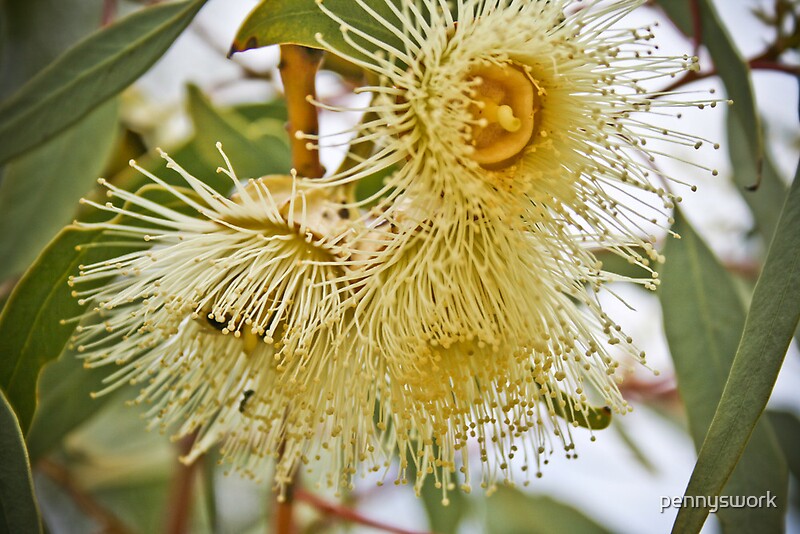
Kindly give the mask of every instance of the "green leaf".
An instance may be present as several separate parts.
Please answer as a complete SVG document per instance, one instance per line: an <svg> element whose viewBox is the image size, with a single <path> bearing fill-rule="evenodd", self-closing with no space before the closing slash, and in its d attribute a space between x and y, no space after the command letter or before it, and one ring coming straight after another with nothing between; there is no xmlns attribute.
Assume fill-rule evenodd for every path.
<svg viewBox="0 0 800 534"><path fill-rule="evenodd" d="M278 137L273 129L261 130L255 127L251 132L250 124L235 112L214 108L196 87L188 86L188 100L189 112L197 134L196 144L203 150L202 155L205 162L213 171L221 164L221 158L215 147L216 142L221 142L224 150L230 159L233 167L239 178L252 178L272 174L288 174L291 164L291 159L288 141L285 137ZM280 122L277 131L285 132Z"/></svg>
<svg viewBox="0 0 800 534"><path fill-rule="evenodd" d="M384 179L396 171L396 166L389 166L363 178L356 183L356 198L359 202L365 200L373 196L382 190L385 186Z"/></svg>
<svg viewBox="0 0 800 534"><path fill-rule="evenodd" d="M546 496L527 495L518 490L507 487L500 487L487 501L486 531L490 534L603 534L609 531L576 509Z"/></svg>
<svg viewBox="0 0 800 534"><path fill-rule="evenodd" d="M765 154L763 166L762 179L759 187L755 190L748 188L753 184L752 179L757 173L756 163L751 156L749 149L749 140L746 134L738 125L734 119L733 115L729 115L727 122L727 128L729 152L733 171L733 179L744 200L748 205L754 217L756 228L767 242L774 233L780 214L780 209L786 197L787 187L782 179L771 158Z"/></svg>
<svg viewBox="0 0 800 534"><path fill-rule="evenodd" d="M58 356L71 335L74 325L59 322L80 315L83 308L71 294L71 289L67 284L68 277L76 273L87 252L78 247L87 242L95 242L101 239L102 231L85 231L70 227L63 230L43 252L17 285L0 315L0 384L19 417L22 430L26 433L34 412L36 403L35 389L39 371L44 364Z"/></svg>
<svg viewBox="0 0 800 534"><path fill-rule="evenodd" d="M210 139L204 139L202 143L196 138L191 141L169 152L170 156L188 172L222 194L227 194L231 186L230 180L222 174L216 172L216 167L223 162ZM186 182L179 174L171 171L165 173L165 160L157 154L146 154L137 161L138 165L150 172L157 175L167 184L178 187L186 187ZM151 180L134 168L127 166L108 181L119 187L129 191L136 191L153 184ZM83 204L78 209L77 220L90 223L105 221L110 218L108 212ZM124 202L117 198L107 199L105 187L99 186L85 197L102 204L109 201L118 206ZM215 166L207 164L205 159L210 159L212 149L218 159Z"/></svg>
<svg viewBox="0 0 800 534"><path fill-rule="evenodd" d="M18 421L5 395L0 390L0 452L0 520L0 531L10 533L27 533L42 532L41 524L34 494L29 462Z"/></svg>
<svg viewBox="0 0 800 534"><path fill-rule="evenodd" d="M55 447L72 431L113 400L119 400L119 396L111 394L93 398L90 393L101 390L104 386L102 382L111 372L110 368L103 367L86 369L73 351L66 350L57 360L46 365L42 371L38 385L39 403L26 438L30 458L33 463L46 455Z"/></svg>
<svg viewBox="0 0 800 534"><path fill-rule="evenodd" d="M122 246L106 247L100 246L107 241L119 241L118 236L104 234L102 230L89 230L70 226L63 229L41 254L19 281L0 315L0 385L18 415L23 432L27 433L37 403L36 384L42 366L60 355L75 327L73 320L80 316L85 308L72 294L72 289L68 284L69 277L77 273L80 265L94 263L129 252L133 247ZM155 202L163 203L174 198L159 187L150 185L138 193ZM90 289L90 284L84 284L83 289ZM120 223L125 222L126 217L120 217Z"/></svg>
<svg viewBox="0 0 800 534"><path fill-rule="evenodd" d="M116 132L117 102L113 100L102 106L73 126L44 144L14 160L8 165L0 189L0 225L4 230L0 243L0 256L7 259L0 264L0 279L22 272L62 227L71 222L78 199L92 187L102 170L111 150Z"/></svg>
<svg viewBox="0 0 800 534"><path fill-rule="evenodd" d="M233 110L250 123L254 123L264 119L272 119L280 121L284 123L288 120L288 112L285 100L280 99L269 102L263 103L248 103L235 106Z"/></svg>
<svg viewBox="0 0 800 534"><path fill-rule="evenodd" d="M729 127L742 132L747 140L744 153L738 155L738 158L749 157L748 169L754 174L741 177L745 181L749 181L748 187L760 183L765 150L762 130L757 110L749 66L741 55L727 30L720 19L712 0L698 0L702 25L702 41L707 47L719 76L725 86L728 97L735 103L729 110Z"/></svg>
<svg viewBox="0 0 800 534"><path fill-rule="evenodd" d="M251 12L236 34L231 49L231 54L242 51L275 44L291 43L316 48L323 48L315 36L318 32L335 50L361 57L362 53L345 41L340 30L340 23L325 14L314 0L262 0L258 6ZM402 49L402 41L355 2L351 0L326 0L324 6L347 23L368 34L380 43ZM401 23L384 2L372 2L371 6L382 18L399 27ZM350 32L349 36L359 44L369 50L377 50L378 46Z"/></svg>
<svg viewBox="0 0 800 534"><path fill-rule="evenodd" d="M102 22L103 0L37 0L34 10L28 0L5 0L0 3L0 26L6 26L4 35L0 35L0 40L4 46L0 53L0 99L14 91L81 38L100 27Z"/></svg>
<svg viewBox="0 0 800 534"><path fill-rule="evenodd" d="M47 140L129 85L148 69L165 51L189 23L206 0L193 0L149 7L123 19L82 41L26 84L0 107L0 163Z"/></svg>
<svg viewBox="0 0 800 534"><path fill-rule="evenodd" d="M602 262L602 270L626 277L638 279L650 277L650 273L645 269L639 265L630 261L628 256L623 257L608 249L604 249L593 253L596 259ZM643 258L647 258L647 252L642 248L638 247L634 247L633 252Z"/></svg>
<svg viewBox="0 0 800 534"><path fill-rule="evenodd" d="M576 426L594 430L601 430L609 427L612 421L612 410L608 407L596 407L588 406L586 414L573 409L570 397L561 391L558 391L558 399L553 398L552 403L555 414Z"/></svg>
<svg viewBox="0 0 800 534"><path fill-rule="evenodd" d="M792 412L767 410L767 416L780 444L786 458L790 471L797 480L800 481L800 446L800 419Z"/></svg>
<svg viewBox="0 0 800 534"><path fill-rule="evenodd" d="M691 4L688 0L658 0L657 3L666 13L672 21L684 35L691 37L694 34L693 27L692 15L690 10Z"/></svg>
<svg viewBox="0 0 800 534"><path fill-rule="evenodd" d="M746 312L733 280L685 219L680 211L676 211L673 231L682 237L668 242L664 252L667 261L661 272L662 283L659 295L663 306L665 330L675 367L679 390L686 407L691 435L698 451L710 425L730 371L745 322ZM736 496L763 495L769 492L777 496L778 508L722 508L717 513L724 531L748 533L763 528L768 531L780 531L783 524L788 488L788 478L785 461L768 421L759 422L745 451L724 490L724 494Z"/></svg>
<svg viewBox="0 0 800 534"><path fill-rule="evenodd" d="M800 172L795 177L782 213L761 275L756 285L743 333L726 385L712 422L700 451L697 462L685 492L687 496L711 496L719 494L734 470L767 403L800 316L800 242L800 184ZM707 507L680 508L673 528L673 532L692 532L699 531L709 511Z"/></svg>
<svg viewBox="0 0 800 534"><path fill-rule="evenodd" d="M431 530L439 534L455 534L462 520L469 512L470 506L467 495L458 489L451 490L447 492L448 505L444 506L442 489L436 488L433 479L429 476L421 489L420 495L428 518Z"/></svg>
<svg viewBox="0 0 800 534"><path fill-rule="evenodd" d="M762 181L762 166L764 162L765 152L763 134L757 110L749 66L736 47L735 43L722 22L712 0L659 0L659 4L683 33L691 37L694 33L694 24L691 7L694 1L697 6L697 14L700 18L702 44L706 46L710 54L718 75L725 86L728 97L735 102L729 111L728 124L729 132L733 130L739 133L743 141L731 142L730 147L731 156L737 170L737 183L744 187L751 187Z"/></svg>

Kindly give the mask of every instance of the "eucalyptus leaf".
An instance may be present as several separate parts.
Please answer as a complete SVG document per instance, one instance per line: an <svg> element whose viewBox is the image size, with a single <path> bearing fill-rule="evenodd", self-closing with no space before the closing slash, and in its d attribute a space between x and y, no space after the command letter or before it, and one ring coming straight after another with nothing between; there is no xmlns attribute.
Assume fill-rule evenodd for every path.
<svg viewBox="0 0 800 534"><path fill-rule="evenodd" d="M191 174L222 194L226 194L231 185L230 179L221 174L216 172L216 166L212 166L206 163L206 159L210 157L208 147L212 145L212 140L204 138L202 142L196 138L169 152L170 156ZM186 185L185 180L177 173L171 171L165 172L165 160L157 154L146 154L136 161L138 165L149 172L157 175L166 183L172 186L181 187ZM152 184L151 180L136 169L128 166L109 179L109 182L122 189L130 191L135 191ZM79 206L77 220L90 223L104 221L110 218L109 213L86 204ZM115 205L120 206L124 203L118 198L106 198L106 187L98 186L85 197L98 203L111 202ZM223 163L219 153L215 151L218 158L217 165Z"/></svg>
<svg viewBox="0 0 800 534"><path fill-rule="evenodd" d="M797 480L800 481L800 446L800 419L796 414L786 411L779 411L767 410L767 416L786 457L790 471Z"/></svg>
<svg viewBox="0 0 800 534"><path fill-rule="evenodd" d="M288 174L291 164L291 157L288 143L288 139L274 135L274 131L269 131L264 135L258 135L258 131L248 135L250 124L237 113L216 108L204 97L198 88L191 85L188 89L188 100L189 112L197 134L197 145L206 164L213 169L220 165L221 158L215 147L216 142L221 142L223 149L230 159L233 167L239 178L255 178L270 174Z"/></svg>
<svg viewBox="0 0 800 534"><path fill-rule="evenodd" d="M766 153L763 162L762 179L759 187L753 191L750 187L752 183L752 177L757 174L756 162L751 156L749 149L749 140L746 134L738 124L733 115L728 115L727 128L729 152L733 171L733 179L744 200L748 205L754 217L756 228L765 241L769 240L774 233L780 214L780 209L786 197L787 187L770 157Z"/></svg>
<svg viewBox="0 0 800 534"><path fill-rule="evenodd" d="M559 390L558 392L558 399L552 398L553 409L556 415L564 419L575 426L581 427L594 430L602 430L608 428L612 421L612 412L610 408L605 406L599 407L588 406L586 414L576 410L571 407L570 397Z"/></svg>
<svg viewBox="0 0 800 534"><path fill-rule="evenodd" d="M289 43L302 45L313 48L324 48L317 38L317 34L336 51L355 56L362 56L361 52L345 40L340 29L340 23L324 13L315 0L262 0L247 17L235 36L230 53L234 53L275 44ZM347 23L358 28L373 38L372 43L350 31L349 37L368 50L378 50L376 42L402 50L402 40L376 20L363 8L351 0L325 0L324 6ZM372 2L370 6L379 16L399 27L400 22L385 2Z"/></svg>
<svg viewBox="0 0 800 534"><path fill-rule="evenodd" d="M800 240L800 178L796 175L785 204L763 270L755 288L750 308L729 377L713 419L699 453L697 462L685 492L687 496L710 496L719 495L735 468L766 406L800 317ZM679 510L673 529L677 533L699 531L709 512L708 507L684 507Z"/></svg>
<svg viewBox="0 0 800 534"><path fill-rule="evenodd" d="M99 242L102 238L102 231L87 231L69 227L63 230L43 252L18 283L0 315L0 385L18 415L23 432L27 432L36 404L36 383L41 366L59 355L69 339L74 326L61 321L79 316L83 309L71 295L71 288L67 285L68 277L78 272L78 267L87 258L87 251L79 246L89 242Z"/></svg>
<svg viewBox="0 0 800 534"><path fill-rule="evenodd" d="M702 444L729 375L746 317L745 307L738 294L732 278L696 233L680 211L676 211L673 231L682 237L668 242L664 253L668 260L661 272L662 283L659 294L663 309L665 330L675 367L679 390L686 407L691 435L698 451ZM747 533L762 528L769 531L780 531L784 521L788 489L788 477L785 460L768 421L762 420L758 424L744 453L724 489L724 494L734 496L763 495L769 492L776 496L777 508L724 508L716 512L725 533Z"/></svg>
<svg viewBox="0 0 800 534"><path fill-rule="evenodd" d="M22 272L62 227L71 222L75 207L82 195L94 185L108 158L115 138L118 106L116 100L112 100L92 112L80 121L54 138L9 163L3 180L0 184L0 225L4 230L0 243L0 257L6 258L0 265L0 279Z"/></svg>
<svg viewBox="0 0 800 534"><path fill-rule="evenodd" d="M111 394L93 398L90 393L101 390L104 386L103 381L110 373L109 368L101 367L86 369L74 351L67 350L57 360L46 365L43 370L39 379L38 389L40 398L32 423L26 438L30 457L33 463L48 454L54 448L71 432L110 402L120 400L118 395Z"/></svg>
<svg viewBox="0 0 800 534"><path fill-rule="evenodd" d="M0 163L42 143L78 120L129 85L148 69L166 50L189 23L204 4L206 0L188 0L183 2L169 3L146 8L120 20L77 44L26 84L0 106Z"/></svg>
<svg viewBox="0 0 800 534"><path fill-rule="evenodd" d="M0 36L0 41L5 45L0 53L0 99L14 91L81 38L99 28L102 24L103 0L37 0L35 9L31 9L31 3L27 0L5 0L0 2L0 26L5 26L5 35Z"/></svg>
<svg viewBox="0 0 800 534"><path fill-rule="evenodd" d="M284 122L288 121L288 112L285 99L281 99L263 103L248 103L235 106L233 110L250 123L253 123L265 119L272 119Z"/></svg>
<svg viewBox="0 0 800 534"><path fill-rule="evenodd" d="M492 534L605 534L609 531L577 509L546 496L530 495L509 487L500 487L487 501L486 532Z"/></svg>
<svg viewBox="0 0 800 534"><path fill-rule="evenodd" d="M684 35L691 37L694 33L691 9L691 3L686 0L657 0L657 4L663 9L671 20Z"/></svg>
<svg viewBox="0 0 800 534"><path fill-rule="evenodd" d="M464 517L468 514L470 507L468 496L458 489L447 491L447 505L443 505L443 494L442 489L436 487L430 476L421 489L420 496L432 531L438 534L457 534L459 526Z"/></svg>
<svg viewBox="0 0 800 534"><path fill-rule="evenodd" d="M734 41L722 22L712 0L658 0L658 3L681 31L688 37L694 37L694 24L692 5L696 6L700 24L702 44L706 46L710 54L717 73L725 86L728 96L734 103L729 111L728 122L731 155L736 171L737 184L743 187L753 187L761 182L765 153L764 142L754 94L749 66L738 50ZM738 136L734 143L731 137L732 128Z"/></svg>
<svg viewBox="0 0 800 534"><path fill-rule="evenodd" d="M748 181L751 188L761 183L762 177L762 168L765 152L763 134L757 109L749 66L738 50L730 34L720 19L712 0L697 0L702 26L702 40L710 54L717 72L724 85L728 96L735 103L729 110L729 127L737 129L747 140L744 153L737 157L749 156L748 166L752 174L741 179Z"/></svg>
<svg viewBox="0 0 800 534"><path fill-rule="evenodd" d="M36 383L42 366L61 354L85 308L72 294L72 289L68 284L69 277L78 273L80 265L98 262L130 252L134 246L102 246L107 242L120 240L117 236L107 235L101 230L68 226L62 230L40 255L16 286L0 315L0 384L19 417L21 427L26 435L37 404ZM138 193L154 202L165 204L175 198L160 187L150 185ZM84 283L81 289L86 290L92 286ZM127 219L120 216L120 223Z"/></svg>
<svg viewBox="0 0 800 534"><path fill-rule="evenodd" d="M16 415L2 391L0 391L0 531L8 533L42 533L41 523L34 494L29 462L21 430Z"/></svg>

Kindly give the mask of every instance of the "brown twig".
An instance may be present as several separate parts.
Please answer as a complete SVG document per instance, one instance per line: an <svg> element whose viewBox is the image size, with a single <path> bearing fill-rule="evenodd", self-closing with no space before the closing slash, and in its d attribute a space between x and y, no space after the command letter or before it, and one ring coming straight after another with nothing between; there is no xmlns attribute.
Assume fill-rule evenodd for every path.
<svg viewBox="0 0 800 534"><path fill-rule="evenodd" d="M101 22L101 26L105 27L112 23L116 17L117 9L117 0L104 0L103 4L103 8Z"/></svg>
<svg viewBox="0 0 800 534"><path fill-rule="evenodd" d="M281 45L280 50L281 56L279 68L285 91L289 121L288 128L291 145L293 167L300 176L313 178L322 176L325 170L320 163L318 150L306 148L306 140L297 136L297 132L317 135L319 131L317 108L307 99L316 98L315 79L322 57L321 51L298 45Z"/></svg>
<svg viewBox="0 0 800 534"><path fill-rule="evenodd" d="M167 503L166 517L164 530L165 534L184 534L188 532L191 515L191 509L196 470L200 462L196 461L189 465L178 462L174 472L169 497ZM189 453L197 436L196 432L181 439L178 443L179 454L183 456Z"/></svg>
<svg viewBox="0 0 800 534"><path fill-rule="evenodd" d="M96 501L75 482L67 468L57 463L47 459L43 459L36 464L36 468L48 477L69 494L73 501L86 515L99 523L101 532L105 534L132 534L132 531L110 512Z"/></svg>
<svg viewBox="0 0 800 534"><path fill-rule="evenodd" d="M277 534L295 534L296 531L294 521L294 505L297 479L292 484L288 485L283 491L282 497L275 500L274 517L274 532Z"/></svg>
<svg viewBox="0 0 800 534"><path fill-rule="evenodd" d="M748 61L748 66L754 70L768 70L786 73L796 76L800 76L800 66L784 64L777 61L767 59L763 59L759 56ZM687 72L683 77L677 80L659 92L666 93L673 91L678 88L690 83L719 75L716 68L703 72L691 71Z"/></svg>
<svg viewBox="0 0 800 534"><path fill-rule="evenodd" d="M334 503L329 502L315 495L300 488L296 490L294 496L296 500L310 505L323 514L330 516L337 517L343 520L381 530L395 534L428 534L409 530L382 523L365 517L354 510Z"/></svg>
<svg viewBox="0 0 800 534"><path fill-rule="evenodd" d="M694 55L698 55L702 42L702 17L699 2L699 0L687 0L689 1L693 30L693 49Z"/></svg>

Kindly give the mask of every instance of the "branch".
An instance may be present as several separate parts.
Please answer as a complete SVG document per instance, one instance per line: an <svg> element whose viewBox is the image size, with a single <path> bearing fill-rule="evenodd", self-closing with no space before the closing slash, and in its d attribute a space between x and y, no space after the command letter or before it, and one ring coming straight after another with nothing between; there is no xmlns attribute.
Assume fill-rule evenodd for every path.
<svg viewBox="0 0 800 534"><path fill-rule="evenodd" d="M132 531L108 510L96 501L75 482L67 468L48 459L42 459L37 463L36 468L67 492L79 509L100 524L101 532L105 534L132 534Z"/></svg>
<svg viewBox="0 0 800 534"><path fill-rule="evenodd" d="M291 483L284 491L282 498L276 498L275 505L274 532L277 534L294 534L295 532L293 517L293 508L295 497L294 483Z"/></svg>
<svg viewBox="0 0 800 534"><path fill-rule="evenodd" d="M166 517L164 530L165 534L187 534L191 516L191 508L195 475L199 462L195 461L188 466L179 461L175 469L167 504ZM181 439L178 443L179 456L184 456L189 453L197 436L196 432Z"/></svg>
<svg viewBox="0 0 800 534"><path fill-rule="evenodd" d="M103 8L101 22L101 26L104 27L109 25L115 20L117 11L117 0L104 0L103 4Z"/></svg>
<svg viewBox="0 0 800 534"><path fill-rule="evenodd" d="M284 87L289 120L288 128L291 145L293 167L300 176L314 178L323 176L325 170L320 163L318 149L307 148L305 139L297 137L297 132L317 135L319 131L317 108L307 99L316 98L315 79L322 57L321 51L297 45L280 45L281 56L279 68Z"/></svg>
<svg viewBox="0 0 800 534"><path fill-rule="evenodd" d="M396 534L427 534L396 527L372 520L363 516L354 510L334 503L331 503L313 494L302 489L296 489L294 496L297 501L301 501L315 508L323 515L337 517L343 520L385 531L386 532Z"/></svg>
<svg viewBox="0 0 800 534"><path fill-rule="evenodd" d="M749 68L753 70L768 70L787 73L796 76L800 76L800 66L790 65L767 59L762 59L762 55L748 61ZM718 70L715 68L705 72L689 71L683 77L664 88L659 92L666 93L671 92L678 88L690 83L718 75Z"/></svg>
<svg viewBox="0 0 800 534"><path fill-rule="evenodd" d="M699 51L702 44L702 18L700 9L699 0L689 0L693 29L693 52L696 57L699 53Z"/></svg>

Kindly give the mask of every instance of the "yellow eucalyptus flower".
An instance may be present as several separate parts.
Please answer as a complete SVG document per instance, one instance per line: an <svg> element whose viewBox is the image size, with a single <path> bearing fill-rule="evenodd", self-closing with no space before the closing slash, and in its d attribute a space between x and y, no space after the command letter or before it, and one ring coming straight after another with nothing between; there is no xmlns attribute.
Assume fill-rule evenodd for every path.
<svg viewBox="0 0 800 534"><path fill-rule="evenodd" d="M370 439L375 399L373 370L353 347L341 342L340 324L334 321L345 294L336 282L343 274L337 259L347 254L343 235L348 221L340 216L341 204L329 191L303 189L292 176L275 176L252 180L242 187L229 164L221 171L230 176L235 193L230 199L220 195L163 154L168 167L179 173L191 189L174 187L135 164L131 164L170 194L174 202L162 205L102 181L111 195L127 202L124 208L84 201L100 209L126 216L131 222L112 221L81 226L119 235L122 243L140 249L116 258L86 266L71 281L77 297L90 306L73 340L87 367L116 364L122 367L105 380L109 385L101 394L128 383L142 386L135 403L146 403L151 424L166 431L175 427L174 438L198 432L187 461L191 461L218 442L224 440L223 455L240 471L260 479L266 471L266 460L278 459L276 484L283 489L301 462L310 462L325 449L332 451L334 472L368 459L374 446ZM84 282L103 280L97 289L79 290Z"/></svg>
<svg viewBox="0 0 800 534"><path fill-rule="evenodd" d="M620 358L646 363L644 355L600 306L597 296L607 282L627 279L604 271L592 250L608 249L651 274L635 281L652 290L659 284L653 264L664 260L654 248L656 231L678 199L652 180L669 179L652 166L666 145L702 147L704 139L653 123L652 117L679 119L684 107L716 107L716 100L691 100L649 88L695 66L698 58L663 56L652 43L652 28L621 28L619 22L644 1L578 2L563 0L487 0L375 2L355 0L363 16L345 18L323 0L317 0L318 7L338 24L349 49L335 46L329 35L316 34L320 45L367 70L375 83L358 90L373 96L354 132L354 165L321 180L320 186L352 184L382 169L393 168L382 191L361 204L374 204L348 263L362 278L342 280L353 285L354 319L350 326L368 351L386 362L390 397L382 399L385 418L391 418L401 457L416 462L420 485L427 472L434 472L446 491L461 463L463 486L469 488L469 442L475 437L483 465L482 485L492 488L499 470L512 479L510 460L515 454L526 467L551 451L553 434L569 455L573 446L569 428L559 416L586 417L595 401L621 414L630 409L618 390ZM369 29L378 26L394 35L401 46L379 40ZM314 145L320 136L297 133ZM359 144L375 145L366 157Z"/></svg>

